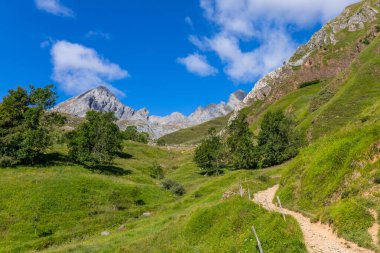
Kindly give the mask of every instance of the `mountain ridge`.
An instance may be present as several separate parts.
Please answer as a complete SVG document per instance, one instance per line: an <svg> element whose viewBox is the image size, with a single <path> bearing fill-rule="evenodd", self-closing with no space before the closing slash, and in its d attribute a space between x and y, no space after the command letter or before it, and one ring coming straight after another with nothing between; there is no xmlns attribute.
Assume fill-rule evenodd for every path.
<svg viewBox="0 0 380 253"><path fill-rule="evenodd" d="M149 111L145 108L136 110L123 104L106 86L99 86L67 100L57 105L52 110L76 117L83 118L89 110L93 110L107 112L113 112L118 119L117 123L122 130L131 125L136 126L139 131L148 132L154 140L162 136L184 128L200 124L212 119L227 115L237 108L236 107L244 98L247 93L241 90L238 90L230 95L228 101L217 104L211 104L204 107L200 106L191 114L187 117L181 113L175 112L163 117L159 116L149 115Z"/></svg>

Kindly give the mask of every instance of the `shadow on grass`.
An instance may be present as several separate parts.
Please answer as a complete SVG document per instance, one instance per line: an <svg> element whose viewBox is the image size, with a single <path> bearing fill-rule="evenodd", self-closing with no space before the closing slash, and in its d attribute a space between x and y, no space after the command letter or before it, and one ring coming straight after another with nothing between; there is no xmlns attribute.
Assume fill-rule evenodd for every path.
<svg viewBox="0 0 380 253"><path fill-rule="evenodd" d="M103 174L106 175L123 176L131 174L132 172L131 170L127 170L122 168L111 165L95 165L93 166L85 166L85 168L95 173Z"/></svg>
<svg viewBox="0 0 380 253"><path fill-rule="evenodd" d="M116 154L119 158L126 159L133 159L133 156L127 153L121 152L117 152L117 154Z"/></svg>
<svg viewBox="0 0 380 253"><path fill-rule="evenodd" d="M70 159L70 157L61 153L55 152L51 153L44 154L41 156L41 160L35 165L39 166L46 167L57 165L72 165L76 164Z"/></svg>
<svg viewBox="0 0 380 253"><path fill-rule="evenodd" d="M226 172L222 169L218 170L208 171L202 171L198 172L199 175L208 176L217 176L222 175Z"/></svg>

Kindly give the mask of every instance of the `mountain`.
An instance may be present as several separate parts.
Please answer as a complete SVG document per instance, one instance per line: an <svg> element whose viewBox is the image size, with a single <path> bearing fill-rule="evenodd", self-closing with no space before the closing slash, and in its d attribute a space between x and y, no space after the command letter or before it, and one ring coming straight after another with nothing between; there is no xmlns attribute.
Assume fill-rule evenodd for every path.
<svg viewBox="0 0 380 253"><path fill-rule="evenodd" d="M272 102L293 90L297 89L300 84L334 77L343 70L348 68L353 60L363 49L368 41L375 36L376 30L375 26L369 27L377 18L379 12L376 8L380 5L380 1L363 1L360 6L356 5L346 8L343 13L323 26L322 29L314 34L307 44L300 46L295 53L284 66L277 69L268 74L258 81L239 106L237 110L252 105L255 101L264 100L267 96L271 96L270 102ZM355 41L360 38L361 37L362 41Z"/></svg>
<svg viewBox="0 0 380 253"><path fill-rule="evenodd" d="M137 111L133 109L122 104L110 90L103 86L101 86L94 89L88 91L78 96L72 98L56 106L53 110L58 112L68 114L77 117L84 117L88 111L93 110L105 112L114 112L116 117L121 120L148 120L148 111L145 109L139 110Z"/></svg>
<svg viewBox="0 0 380 253"><path fill-rule="evenodd" d="M88 111L93 110L105 112L114 112L118 119L117 123L122 130L131 125L137 126L139 131L147 132L155 139L165 135L187 127L197 125L205 122L228 114L235 110L247 94L243 91L239 90L231 94L227 103L223 102L216 104L212 104L205 107L198 107L196 111L187 117L177 111L165 117L155 116L150 116L147 109L136 110L125 105L106 87L102 86L90 90L80 95L63 102L52 109L54 111L81 118L85 116Z"/></svg>
<svg viewBox="0 0 380 253"><path fill-rule="evenodd" d="M268 107L275 110L282 109L292 113L296 116L305 115L309 112L316 112L318 108L330 101L340 89L344 81L350 80L349 71L350 67L360 55L378 36L380 28L379 17L380 0L366 0L346 8L343 13L324 25L319 31L315 33L305 45L301 45L290 59L281 67L267 74L254 84L252 89L238 105L230 117L230 121L240 112L246 113L250 122L252 130L258 131L258 123L261 119L262 112L266 112ZM199 141L199 136L204 136L204 127L192 127L175 132L170 134L170 140L174 140L175 144L188 143ZM322 131L318 129L329 115L325 115L323 119L308 119L315 123L307 130L309 139L317 138ZM346 108L348 112L354 110L356 102L352 102L352 108ZM333 117L341 118L340 122L344 122L342 116L338 114ZM313 88L299 88L308 86L309 84ZM331 124L329 128L333 129L335 125ZM362 96L368 96L373 93L369 93ZM185 131L187 138L183 138ZM319 91L317 87L323 87Z"/></svg>

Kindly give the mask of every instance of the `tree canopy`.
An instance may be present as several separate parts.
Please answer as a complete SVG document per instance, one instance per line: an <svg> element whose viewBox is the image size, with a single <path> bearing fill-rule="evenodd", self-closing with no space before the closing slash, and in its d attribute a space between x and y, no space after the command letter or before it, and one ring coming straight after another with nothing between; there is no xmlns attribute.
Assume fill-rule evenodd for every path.
<svg viewBox="0 0 380 253"><path fill-rule="evenodd" d="M223 144L221 138L217 134L215 128L210 128L207 138L203 140L201 144L196 148L194 156L194 160L196 164L208 174L211 174L219 171L222 165L223 151Z"/></svg>
<svg viewBox="0 0 380 253"><path fill-rule="evenodd" d="M86 120L82 123L74 130L68 133L67 138L68 140L69 154L73 160L84 164L93 165L107 165L111 164L117 153L121 151L122 147L122 135L118 127L114 122L116 118L113 113L109 113L93 111L89 111L86 115Z"/></svg>
<svg viewBox="0 0 380 253"><path fill-rule="evenodd" d="M49 111L55 104L57 97L53 85L49 85L44 88L36 88L30 85L29 90L20 87L9 91L7 96L4 97L0 107L0 166L10 166L22 163L29 163L33 164L39 162L43 153L52 143L52 130L54 126L61 126L64 122L64 118L57 113Z"/></svg>

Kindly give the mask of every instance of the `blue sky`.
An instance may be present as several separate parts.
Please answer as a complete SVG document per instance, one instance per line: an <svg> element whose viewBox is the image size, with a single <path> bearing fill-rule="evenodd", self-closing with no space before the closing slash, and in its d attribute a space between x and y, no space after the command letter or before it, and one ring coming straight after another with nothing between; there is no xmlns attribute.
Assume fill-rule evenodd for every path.
<svg viewBox="0 0 380 253"><path fill-rule="evenodd" d="M177 110L187 115L199 106L226 100L229 94L238 89L249 91L257 79L279 66L325 22L338 14L354 0L287 0L192 0L188 1L168 0L95 0L89 1L67 0L13 0L0 3L0 31L2 35L0 42L1 57L0 62L0 98L10 89L31 84L41 86L52 83L58 86L59 102L97 85L106 85L114 91L124 103L136 109L146 107L154 115L165 115Z"/></svg>

